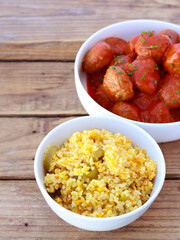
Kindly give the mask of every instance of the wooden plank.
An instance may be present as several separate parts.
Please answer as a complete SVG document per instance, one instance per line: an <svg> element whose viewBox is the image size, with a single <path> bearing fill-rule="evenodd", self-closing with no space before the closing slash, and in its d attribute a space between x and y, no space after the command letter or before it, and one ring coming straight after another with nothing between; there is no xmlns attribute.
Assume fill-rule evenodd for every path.
<svg viewBox="0 0 180 240"><path fill-rule="evenodd" d="M0 207L0 225L1 239L5 240L14 239L22 240L37 239L58 239L64 239L68 240L73 239L84 239L88 240L93 239L120 239L131 239L135 240L140 239L152 240L156 239L175 240L179 239L180 233L180 211L179 207L180 197L180 192L179 188L180 184L180 180L167 180L160 194L147 212L139 219L127 226L113 231L105 232L92 232L79 229L70 225L55 215L45 202L34 180L32 181L0 181L0 190L1 194Z"/></svg>
<svg viewBox="0 0 180 240"><path fill-rule="evenodd" d="M70 119L71 118L0 118L1 133L0 136L0 179L13 179L34 178L33 167L33 161L36 150L39 144L45 135L52 129L59 124ZM166 178L180 178L180 163L179 159L180 153L180 140L173 142L160 144L165 157L166 163Z"/></svg>
<svg viewBox="0 0 180 240"><path fill-rule="evenodd" d="M173 178L175 172L176 177L179 177L179 173L178 175L179 170L176 169L180 169L180 140L177 141L175 141L167 143L160 143L159 145L162 151L165 158L166 166L166 177L169 178Z"/></svg>
<svg viewBox="0 0 180 240"><path fill-rule="evenodd" d="M74 60L77 53L79 49L83 42L84 41L75 41L72 39L71 41L65 40L60 40L56 39L58 40L45 41L47 40L38 41L26 42L8 42L0 41L0 60L5 61L9 60L14 61L21 60L19 61L26 60L40 61L43 60L53 61L62 60Z"/></svg>
<svg viewBox="0 0 180 240"><path fill-rule="evenodd" d="M34 158L36 150L43 138L50 130L59 124L71 118L0 118L1 127L0 142L0 178L6 179L7 178L15 179L24 178L34 178L34 172L33 168L34 162Z"/></svg>
<svg viewBox="0 0 180 240"><path fill-rule="evenodd" d="M73 63L69 62L65 63L66 62L0 62L0 108L1 110L0 115L37 115L56 115L60 114L65 115L71 115L86 114L86 112L82 106L78 98L75 87L74 80L74 72Z"/></svg>
<svg viewBox="0 0 180 240"><path fill-rule="evenodd" d="M119 2L119 0L93 1L82 0L76 1L71 0L65 1L51 0L53 1L43 0L36 1L34 0L29 0L23 1L19 0L15 1L11 0L0 0L0 19L0 59L17 60L21 59L32 60L61 60L74 59L78 49L84 40L97 30L110 24L121 21L132 19L157 19L180 24L179 10L180 4L179 0L168 1L160 0L154 0L150 1L142 0L123 0Z"/></svg>

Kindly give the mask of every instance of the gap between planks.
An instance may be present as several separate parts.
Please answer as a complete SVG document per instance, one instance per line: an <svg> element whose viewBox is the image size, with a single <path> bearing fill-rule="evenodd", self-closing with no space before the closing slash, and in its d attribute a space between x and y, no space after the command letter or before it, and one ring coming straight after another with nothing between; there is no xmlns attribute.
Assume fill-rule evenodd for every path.
<svg viewBox="0 0 180 240"><path fill-rule="evenodd" d="M11 62L9 63L18 62L23 62L21 63L26 62L48 62L46 63L51 62L56 62L69 63L73 63L76 61L73 59L65 59L67 60L59 59L51 59L53 60L49 59L35 59L37 60L29 59L23 59L25 60L21 59L0 59L0 63L1 63L5 62L3 63L9 62L7 63Z"/></svg>
<svg viewBox="0 0 180 240"><path fill-rule="evenodd" d="M44 118L59 117L64 118L71 117L88 116L90 115L87 114L79 113L77 114L78 113L67 114L69 113L65 114L49 113L32 113L34 114L30 113L8 113L10 114L2 113L1 111L0 116L0 118L31 118L29 117L36 118Z"/></svg>

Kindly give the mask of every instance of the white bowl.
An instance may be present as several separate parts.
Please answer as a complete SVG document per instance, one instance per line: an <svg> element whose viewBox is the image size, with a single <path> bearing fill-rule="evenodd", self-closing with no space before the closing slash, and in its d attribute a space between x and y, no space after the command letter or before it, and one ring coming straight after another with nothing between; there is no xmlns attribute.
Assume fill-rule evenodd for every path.
<svg viewBox="0 0 180 240"><path fill-rule="evenodd" d="M97 231L104 231L116 229L124 226L132 222L138 218L148 209L155 199L159 193L163 185L165 177L165 163L163 155L158 145L152 137L146 132L142 129L135 125L123 120L119 119L113 119L105 117L93 117L90 116L86 117L82 117L70 120L58 126L51 131L42 141L37 150L35 157L34 170L37 183L44 198L48 204L51 208L56 214L67 222L77 227L88 230ZM157 163L157 174L156 176L153 190L147 202L137 209L129 213L114 217L106 218L100 218L83 216L72 212L64 208L53 200L49 195L46 190L43 181L44 177L43 160L43 155L45 150L48 145L60 145L72 134L77 131L81 131L92 128L105 129L114 133L118 132L125 136L132 141L132 145L137 144L141 149L146 149L151 158L155 159Z"/></svg>
<svg viewBox="0 0 180 240"><path fill-rule="evenodd" d="M88 113L93 116L106 116L114 118L123 119L125 118L116 115L102 107L91 98L87 92L86 83L86 73L82 72L82 61L85 55L90 48L98 41L106 38L112 36L120 37L128 41L135 35L143 31L150 30L154 30L158 32L164 29L169 28L173 29L179 33L180 33L180 26L170 23L161 21L153 20L132 20L130 21L120 22L106 27L98 31L89 37L84 43L79 50L77 54L74 67L75 77L75 83L77 92L80 100L83 106ZM145 123L126 119L127 122L132 122L146 130L157 142L166 142L175 140L180 139L180 122L156 124L150 123Z"/></svg>

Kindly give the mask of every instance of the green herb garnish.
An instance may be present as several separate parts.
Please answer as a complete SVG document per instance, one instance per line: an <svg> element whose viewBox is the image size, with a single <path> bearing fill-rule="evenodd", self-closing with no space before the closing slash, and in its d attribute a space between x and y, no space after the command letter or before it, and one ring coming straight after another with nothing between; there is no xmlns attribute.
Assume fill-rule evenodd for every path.
<svg viewBox="0 0 180 240"><path fill-rule="evenodd" d="M119 55L115 57L114 60L115 61L118 59L116 58L121 58L122 56L126 56L124 55Z"/></svg>
<svg viewBox="0 0 180 240"><path fill-rule="evenodd" d="M147 36L150 37L154 34L150 31L148 31L149 35Z"/></svg>
<svg viewBox="0 0 180 240"><path fill-rule="evenodd" d="M157 45L153 46L147 46L144 48L149 49L154 49L160 47Z"/></svg>
<svg viewBox="0 0 180 240"><path fill-rule="evenodd" d="M122 56L126 56L124 55L118 55L117 58L121 58Z"/></svg>
<svg viewBox="0 0 180 240"><path fill-rule="evenodd" d="M114 66L114 65L110 67L115 70L117 68Z"/></svg>
<svg viewBox="0 0 180 240"><path fill-rule="evenodd" d="M148 33L146 31L142 31L141 36L144 36L142 35Z"/></svg>
<svg viewBox="0 0 180 240"><path fill-rule="evenodd" d="M132 69L130 73L127 74L131 76L132 76L133 72L138 69L136 67Z"/></svg>
<svg viewBox="0 0 180 240"><path fill-rule="evenodd" d="M178 104L177 103L174 99L173 102L174 104Z"/></svg>
<svg viewBox="0 0 180 240"><path fill-rule="evenodd" d="M157 80L155 80L154 82L155 86L157 84Z"/></svg>
<svg viewBox="0 0 180 240"><path fill-rule="evenodd" d="M171 64L170 68L172 69L173 68L173 64Z"/></svg>
<svg viewBox="0 0 180 240"><path fill-rule="evenodd" d="M176 93L178 94L180 92L179 89Z"/></svg>
<svg viewBox="0 0 180 240"><path fill-rule="evenodd" d="M103 82L103 77L100 77L100 81Z"/></svg>
<svg viewBox="0 0 180 240"><path fill-rule="evenodd" d="M139 79L141 80L147 75L145 74Z"/></svg>
<svg viewBox="0 0 180 240"><path fill-rule="evenodd" d="M117 60L114 64L116 66L118 64Z"/></svg>
<svg viewBox="0 0 180 240"><path fill-rule="evenodd" d="M121 60L120 59L121 63L125 63L125 60Z"/></svg>
<svg viewBox="0 0 180 240"><path fill-rule="evenodd" d="M155 64L155 69L158 70L159 70L158 65L159 64Z"/></svg>
<svg viewBox="0 0 180 240"><path fill-rule="evenodd" d="M172 36L169 35L169 38L172 39Z"/></svg>
<svg viewBox="0 0 180 240"><path fill-rule="evenodd" d="M123 73L123 71L118 71L119 74Z"/></svg>
<svg viewBox="0 0 180 240"><path fill-rule="evenodd" d="M146 42L144 38L141 39L141 40L144 44Z"/></svg>

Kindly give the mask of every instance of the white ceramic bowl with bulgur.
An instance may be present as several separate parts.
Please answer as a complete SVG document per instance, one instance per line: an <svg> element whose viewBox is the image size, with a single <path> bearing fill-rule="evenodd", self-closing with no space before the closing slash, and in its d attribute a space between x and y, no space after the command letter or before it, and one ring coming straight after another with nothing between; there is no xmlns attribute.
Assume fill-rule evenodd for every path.
<svg viewBox="0 0 180 240"><path fill-rule="evenodd" d="M104 117L82 117L65 122L58 126L49 133L40 144L36 153L34 167L36 180L43 196L48 204L56 214L67 222L77 227L88 230L97 231L106 231L116 229L124 226L132 222L141 216L151 205L159 193L163 185L165 176L165 163L163 155L158 145L150 135L136 125L121 120ZM50 165L43 163L46 159L48 151L48 147L57 146L51 160Z"/></svg>

